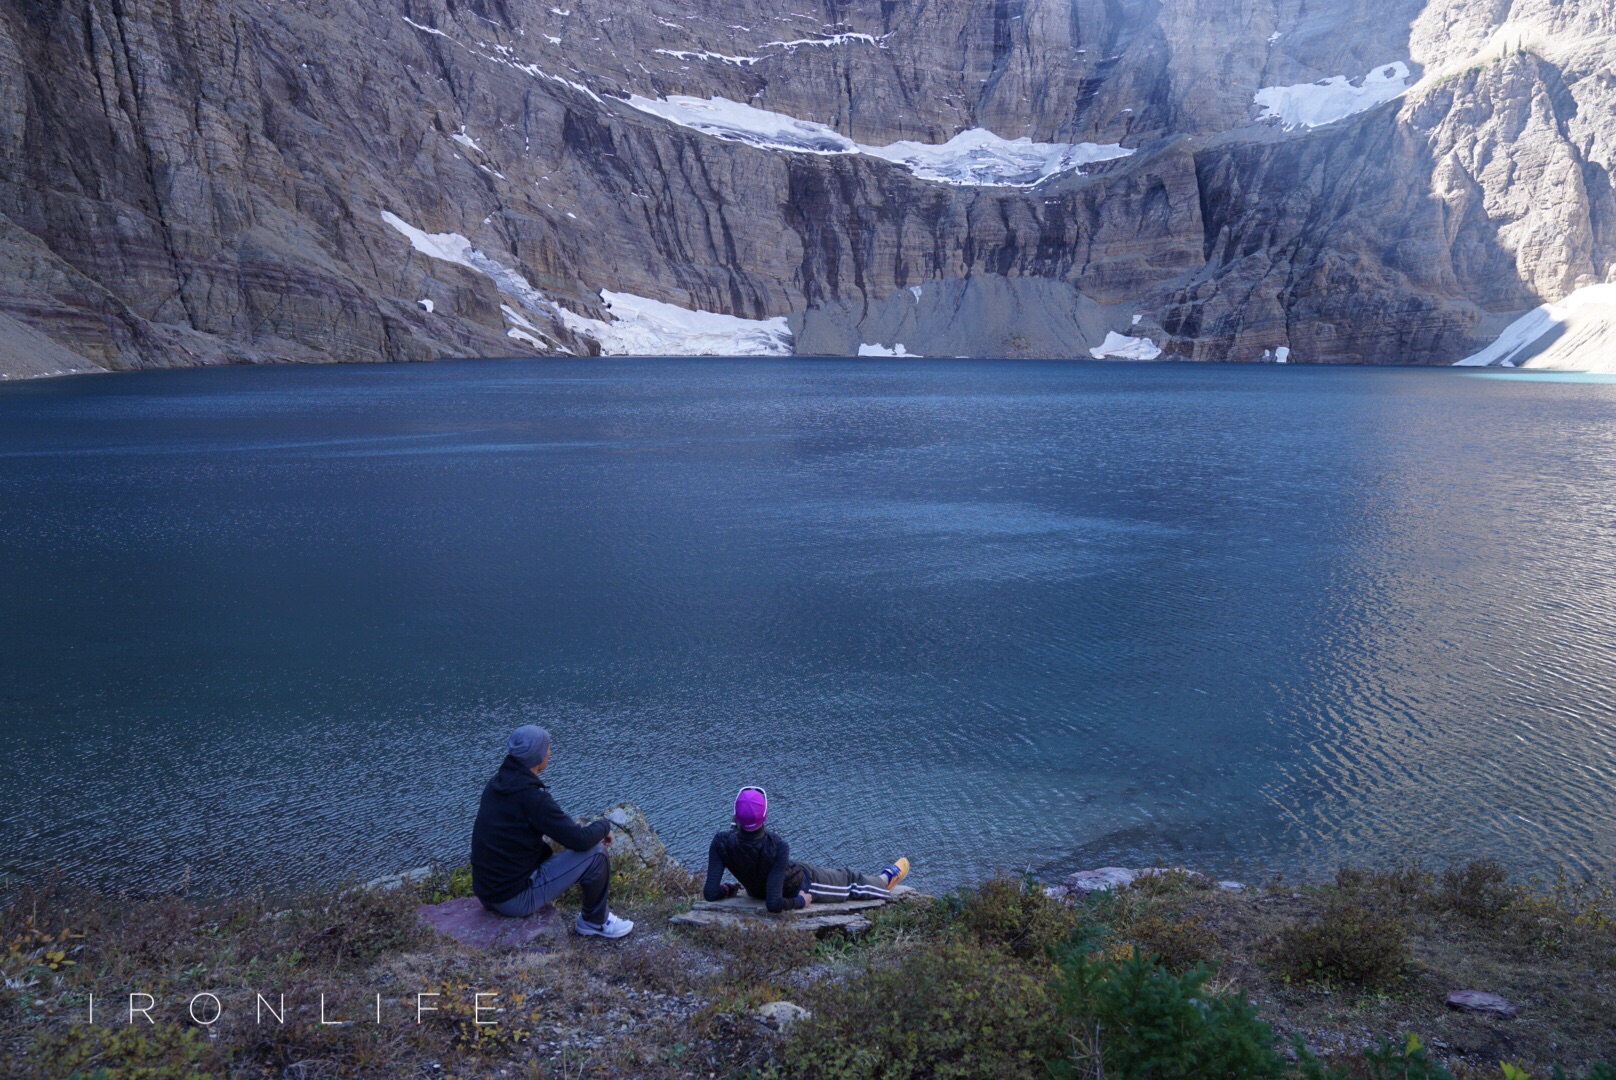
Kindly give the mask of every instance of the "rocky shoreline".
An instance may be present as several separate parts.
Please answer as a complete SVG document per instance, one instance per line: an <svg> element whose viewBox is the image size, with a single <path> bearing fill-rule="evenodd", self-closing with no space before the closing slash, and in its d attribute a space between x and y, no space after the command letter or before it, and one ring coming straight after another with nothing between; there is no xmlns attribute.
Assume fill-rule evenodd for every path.
<svg viewBox="0 0 1616 1080"><path fill-rule="evenodd" d="M10 887L1 907L0 1071L21 1077L107 1076L740 1077L1043 1075L1048 1064L1113 1076L1500 1076L1498 1061L1544 1076L1552 1065L1595 1080L1616 1049L1616 905L1608 888L1511 882L1493 865L1341 872L1332 883L1225 883L1178 868L1081 870L1050 886L1005 875L940 897L921 894L858 913L861 925L795 931L784 918L764 915L741 925L689 925L697 881L668 854L641 813L627 805L614 856L614 903L640 924L622 943L576 938L562 920L518 946L467 947L421 919L469 891L464 870L426 867L270 908L254 897L200 904L175 895L136 900L75 893L56 884ZM1141 1067L1140 1048L1119 1034L1095 1042L1082 1034L1121 1008L1132 1010L1128 1025L1185 1024L1198 1064ZM1216 1007L1175 1016L1151 1013L1198 999Z"/></svg>

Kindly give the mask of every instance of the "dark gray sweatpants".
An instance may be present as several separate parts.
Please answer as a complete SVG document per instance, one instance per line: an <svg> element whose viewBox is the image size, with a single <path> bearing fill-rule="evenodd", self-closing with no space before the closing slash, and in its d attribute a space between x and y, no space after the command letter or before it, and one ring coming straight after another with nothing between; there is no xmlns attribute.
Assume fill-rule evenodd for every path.
<svg viewBox="0 0 1616 1080"><path fill-rule="evenodd" d="M815 904L826 902L833 903L861 899L889 899L890 893L886 886L886 878L879 874L862 874L847 868L826 868L799 862L797 866L804 872L803 890L810 893Z"/></svg>
<svg viewBox="0 0 1616 1080"><path fill-rule="evenodd" d="M557 898L573 884L580 884L582 892L581 918L595 926L602 925L607 917L610 867L604 844L599 844L585 852L565 850L552 854L531 874L529 887L514 897L494 905L483 904L489 910L510 917L526 917Z"/></svg>

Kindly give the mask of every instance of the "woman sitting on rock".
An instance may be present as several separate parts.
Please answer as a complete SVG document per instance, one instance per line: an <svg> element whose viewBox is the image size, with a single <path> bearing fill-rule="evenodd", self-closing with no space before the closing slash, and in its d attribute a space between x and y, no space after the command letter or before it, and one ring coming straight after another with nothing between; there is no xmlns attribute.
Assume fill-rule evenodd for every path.
<svg viewBox="0 0 1616 1080"><path fill-rule="evenodd" d="M736 795L733 827L719 832L710 844L708 870L703 892L705 900L715 901L734 896L743 888L752 897L764 900L770 913L804 908L815 902L843 902L853 899L888 899L891 888L904 879L909 871L908 859L900 858L876 875L858 873L850 869L832 869L791 861L788 843L765 828L768 798L761 787L745 787ZM738 880L739 884L723 882L726 869Z"/></svg>

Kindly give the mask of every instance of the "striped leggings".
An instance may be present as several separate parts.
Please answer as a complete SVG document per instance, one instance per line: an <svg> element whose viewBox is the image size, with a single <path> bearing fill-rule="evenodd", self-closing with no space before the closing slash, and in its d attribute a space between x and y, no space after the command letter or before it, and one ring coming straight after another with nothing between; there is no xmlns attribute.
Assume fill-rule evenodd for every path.
<svg viewBox="0 0 1616 1080"><path fill-rule="evenodd" d="M796 863L804 878L803 890L811 894L814 903L832 903L863 899L888 899L890 895L884 875L858 873L850 869L825 868L803 863Z"/></svg>

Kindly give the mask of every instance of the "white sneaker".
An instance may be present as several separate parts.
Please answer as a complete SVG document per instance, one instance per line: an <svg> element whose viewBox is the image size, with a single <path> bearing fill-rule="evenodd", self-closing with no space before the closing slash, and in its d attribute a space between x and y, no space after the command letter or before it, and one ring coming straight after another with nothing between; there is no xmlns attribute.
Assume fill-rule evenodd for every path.
<svg viewBox="0 0 1616 1080"><path fill-rule="evenodd" d="M600 936L609 939L618 939L626 936L634 929L634 923L609 912L604 925L599 926L585 921L580 913L575 923L575 929L578 934L585 936Z"/></svg>

